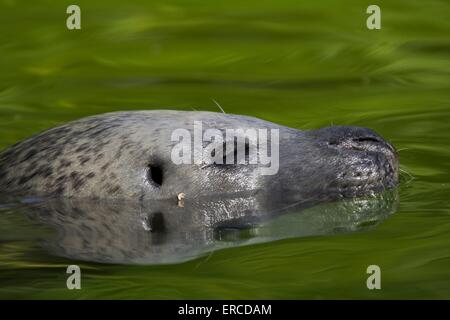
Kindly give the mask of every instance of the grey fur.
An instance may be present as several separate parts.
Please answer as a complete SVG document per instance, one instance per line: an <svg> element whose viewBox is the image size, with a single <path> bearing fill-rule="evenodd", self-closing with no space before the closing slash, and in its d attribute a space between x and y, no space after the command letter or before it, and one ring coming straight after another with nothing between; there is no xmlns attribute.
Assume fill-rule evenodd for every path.
<svg viewBox="0 0 450 320"><path fill-rule="evenodd" d="M143 200L160 199L176 199L177 193L184 192L187 199L222 198L248 195L258 199L257 204L265 208L301 203L310 204L377 192L395 186L398 180L398 159L393 147L371 130L357 127L333 127L311 131L301 131L251 117L208 112L192 112L156 110L110 113L81 119L44 132L16 144L0 154L0 192L26 195L82 198ZM278 174L273 176L254 175L255 165L176 165L170 160L171 149L177 143L170 140L172 131L177 128L192 129L193 121L202 121L205 128L275 128L280 130L280 168ZM149 165L160 167L163 175L162 185L158 185L149 179Z"/></svg>

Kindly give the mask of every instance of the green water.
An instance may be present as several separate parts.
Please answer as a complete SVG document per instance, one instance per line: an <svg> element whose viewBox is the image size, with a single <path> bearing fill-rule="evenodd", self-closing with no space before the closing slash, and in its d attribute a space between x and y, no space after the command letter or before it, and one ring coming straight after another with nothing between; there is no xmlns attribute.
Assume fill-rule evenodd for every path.
<svg viewBox="0 0 450 320"><path fill-rule="evenodd" d="M74 261L52 256L39 246L40 229L13 209L0 209L0 298L368 298L450 298L450 150L450 3L446 1L376 1L382 11L382 30L370 31L365 27L367 1L224 1L76 1L82 9L82 31L68 31L65 26L66 8L72 1L25 1L1 0L0 8L0 147L5 147L43 129L85 116L109 111L139 109L219 110L211 100L216 99L226 112L251 115L292 127L310 129L334 124L367 126L382 134L399 149L401 166L407 173L399 190L399 207L394 214L371 231L332 236L295 238L216 251L211 255L180 264L149 266L106 265ZM75 263L82 267L82 290L66 290L66 266ZM368 290L366 268L372 264L380 265L382 272L382 290Z"/></svg>

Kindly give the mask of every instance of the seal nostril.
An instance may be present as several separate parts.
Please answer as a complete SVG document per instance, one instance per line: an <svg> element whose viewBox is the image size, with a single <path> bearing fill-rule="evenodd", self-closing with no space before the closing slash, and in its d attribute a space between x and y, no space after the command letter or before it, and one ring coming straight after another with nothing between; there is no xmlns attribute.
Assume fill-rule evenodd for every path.
<svg viewBox="0 0 450 320"><path fill-rule="evenodd" d="M340 143L336 140L329 140L328 143L328 145L337 145Z"/></svg>
<svg viewBox="0 0 450 320"><path fill-rule="evenodd" d="M361 137L357 138L354 138L353 141L356 142L362 143L366 142L370 142L379 143L381 142L380 139L378 139L374 137Z"/></svg>
<svg viewBox="0 0 450 320"><path fill-rule="evenodd" d="M153 165L149 165L148 167L148 171L147 176L148 174L148 179L154 182L157 186L161 186L163 181L163 173L161 167Z"/></svg>
<svg viewBox="0 0 450 320"><path fill-rule="evenodd" d="M395 153L395 149L390 144L380 137L374 136L360 136L362 137L354 138L352 140L352 147L355 149L361 149L367 151L375 151L390 155L393 153Z"/></svg>

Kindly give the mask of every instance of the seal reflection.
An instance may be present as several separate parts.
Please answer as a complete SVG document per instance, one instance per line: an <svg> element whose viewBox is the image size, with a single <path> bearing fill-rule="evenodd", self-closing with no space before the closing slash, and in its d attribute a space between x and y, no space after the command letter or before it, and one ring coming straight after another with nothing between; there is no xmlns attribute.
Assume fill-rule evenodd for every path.
<svg viewBox="0 0 450 320"><path fill-rule="evenodd" d="M176 202L165 201L139 202L84 201L71 199L54 199L25 205L25 212L30 219L51 227L57 232L52 236L46 236L42 244L51 254L72 259L103 263L134 264L159 264L184 262L201 256L214 250L295 237L325 236L370 230L396 211L398 200L398 192L394 190L367 197L350 199L306 208L299 207L264 211L253 196L193 202L185 201L184 207L179 207Z"/></svg>

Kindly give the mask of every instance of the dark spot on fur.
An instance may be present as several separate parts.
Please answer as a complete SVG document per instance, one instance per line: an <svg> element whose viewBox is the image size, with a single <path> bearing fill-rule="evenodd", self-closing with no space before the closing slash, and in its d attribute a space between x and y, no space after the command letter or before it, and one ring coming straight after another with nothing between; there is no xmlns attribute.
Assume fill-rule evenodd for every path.
<svg viewBox="0 0 450 320"><path fill-rule="evenodd" d="M73 187L75 190L79 190L79 188L85 184L85 181L78 172L75 171L70 174L70 175L72 182Z"/></svg>
<svg viewBox="0 0 450 320"><path fill-rule="evenodd" d="M79 156L78 159L80 161L80 165L84 166L83 165L87 162L90 161L91 158L87 156Z"/></svg>
<svg viewBox="0 0 450 320"><path fill-rule="evenodd" d="M18 184L21 185L26 183L32 179L37 175L37 172L35 172L31 173L31 174L27 176L23 176L19 179Z"/></svg>
<svg viewBox="0 0 450 320"><path fill-rule="evenodd" d="M59 176L55 181L56 183L60 183L65 181L66 179L67 181L67 176L65 175L61 175L63 176Z"/></svg>
<svg viewBox="0 0 450 320"><path fill-rule="evenodd" d="M94 138L101 134L104 130L105 129L101 129L96 131L95 131L89 134L90 139L91 138Z"/></svg>
<svg viewBox="0 0 450 320"><path fill-rule="evenodd" d="M24 176L20 178L17 183L19 185L21 185L25 183L29 180L28 177Z"/></svg>
<svg viewBox="0 0 450 320"><path fill-rule="evenodd" d="M78 147L78 148L74 151L78 153L86 150L87 148L88 150L89 144L90 143L84 143Z"/></svg>
<svg viewBox="0 0 450 320"><path fill-rule="evenodd" d="M38 169L39 175L43 176L45 178L49 177L53 172L52 168L50 166L46 165L45 165L43 166L42 166Z"/></svg>
<svg viewBox="0 0 450 320"><path fill-rule="evenodd" d="M67 167L71 165L72 163L72 162L66 159L63 159L59 162L61 162L61 166L63 167Z"/></svg>
<svg viewBox="0 0 450 320"><path fill-rule="evenodd" d="M95 161L102 159L104 156L104 155L105 154L101 153L97 155L95 159Z"/></svg>
<svg viewBox="0 0 450 320"><path fill-rule="evenodd" d="M73 186L75 190L79 190L80 187L84 185L85 181L82 179L76 179L75 181L74 179Z"/></svg>
<svg viewBox="0 0 450 320"><path fill-rule="evenodd" d="M27 161L37 154L37 150L36 149L32 149L28 151L22 159L22 163L23 162Z"/></svg>
<svg viewBox="0 0 450 320"><path fill-rule="evenodd" d="M54 194L56 195L60 195L64 193L65 189L65 185L60 185L57 187L58 188L54 190Z"/></svg>
<svg viewBox="0 0 450 320"><path fill-rule="evenodd" d="M109 193L113 194L121 190L121 187L119 185L115 185L115 186L109 188L108 191Z"/></svg>

